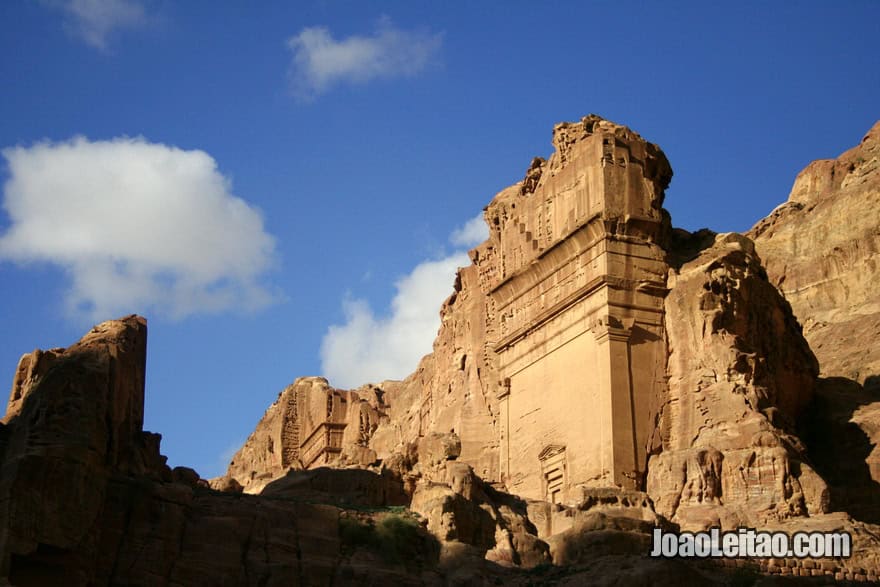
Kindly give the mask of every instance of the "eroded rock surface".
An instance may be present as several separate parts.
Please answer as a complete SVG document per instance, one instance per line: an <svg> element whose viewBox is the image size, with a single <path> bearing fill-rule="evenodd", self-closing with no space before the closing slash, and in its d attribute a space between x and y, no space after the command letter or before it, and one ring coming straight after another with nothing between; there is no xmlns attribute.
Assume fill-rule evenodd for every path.
<svg viewBox="0 0 880 587"><path fill-rule="evenodd" d="M317 494L345 484L353 502L379 506L397 499L380 479L360 479L360 485L344 478L300 484L299 493L280 482L266 498L212 492L191 468L169 469L159 451L159 436L142 431L146 345L146 321L135 316L98 325L71 348L25 354L17 372L2 429L2 463L0 483L0 577L15 585L310 585L352 581L418 585L430 580L430 568L436 565L436 541L416 523L406 527L408 539L417 543L408 562L383 560L377 552L384 542L377 538L375 544L352 543L339 528L346 510L332 504L309 503ZM378 511L363 523L368 526L389 514ZM362 476L375 475L365 471L355 471Z"/></svg>
<svg viewBox="0 0 880 587"><path fill-rule="evenodd" d="M843 377L863 383L880 374L880 346L876 342L880 336L880 297L877 293L877 277L880 270L880 121L864 137L859 144L833 160L815 160L798 175L787 201L758 223L750 232L772 283L781 290L804 326L804 333L819 361L822 375Z"/></svg>
<svg viewBox="0 0 880 587"><path fill-rule="evenodd" d="M827 509L828 497L824 482L805 461L805 448L795 434L795 423L811 400L818 367L787 302L768 281L751 242L748 238L733 233L717 236L713 245L670 277L670 291L665 301L669 351L669 391L660 420L663 451L651 458L647 487L661 513L689 527L762 525L789 517L821 513Z"/></svg>
<svg viewBox="0 0 880 587"><path fill-rule="evenodd" d="M818 385L816 402L802 426L802 434L819 469L832 486L832 507L845 508L865 521L880 522L880 346L880 295L876 294L880 265L880 121L872 127L859 144L834 159L814 161L797 176L788 199L750 231L772 282L783 292L804 327L804 333L818 359L822 377Z"/></svg>
<svg viewBox="0 0 880 587"><path fill-rule="evenodd" d="M16 374L8 410L0 430L0 583L20 586L67 585L323 585L346 584L440 585L449 584L529 584L533 577L518 569L548 565L552 549L529 520L525 502L489 487L466 463L458 462L462 444L455 434L431 434L401 457L397 467L293 470L264 486L259 496L244 493L234 477L222 479L225 492L211 490L192 468L169 469L159 451L159 436L142 431L146 338L146 320L135 316L100 324L72 347L25 355ZM323 380L299 381L300 387L319 388L325 400L353 399L327 387ZM604 560L627 561L628 569L640 564L638 553L606 553ZM665 570L670 577L691 576L696 572L687 565ZM573 568L565 577L588 576ZM267 426L263 438L269 438L273 426Z"/></svg>
<svg viewBox="0 0 880 587"><path fill-rule="evenodd" d="M218 489L233 480L249 493L258 493L271 481L285 475L287 471L321 467L331 462L368 465L377 459L368 445L370 437L385 416L384 392L379 386L367 385L354 391L334 389L323 377L304 377L298 379L279 394L278 398L268 409L246 442L233 457L225 476L211 481Z"/></svg>
<svg viewBox="0 0 880 587"><path fill-rule="evenodd" d="M147 322L136 316L100 324L72 347L25 354L16 371L6 415L0 425L0 579L16 585L127 585L498 584L731 583L735 578L705 563L646 559L652 529L754 526L762 529L848 531L856 547L852 559L737 561L748 572L876 580L880 566L880 459L875 453L880 427L872 328L879 309L869 286L876 275L879 127L836 161L814 163L798 177L789 201L751 231L758 245L743 235L673 230L661 202L672 172L661 150L625 127L592 116L554 127L552 156L533 160L522 181L500 192L484 211L491 237L469 253L473 264L458 271L453 295L444 302L435 347L409 378L340 391L320 376L300 378L281 392L222 477L207 482L187 466L169 469L159 451L159 435L142 431Z"/></svg>

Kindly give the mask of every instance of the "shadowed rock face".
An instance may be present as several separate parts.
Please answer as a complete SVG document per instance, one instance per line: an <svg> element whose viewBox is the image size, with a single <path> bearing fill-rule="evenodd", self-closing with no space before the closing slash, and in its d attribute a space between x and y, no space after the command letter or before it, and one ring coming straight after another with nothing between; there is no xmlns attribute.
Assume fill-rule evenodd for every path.
<svg viewBox="0 0 880 587"><path fill-rule="evenodd" d="M386 543L377 538L374 545L349 544L339 530L345 511L333 503L368 504L378 509L360 522L367 527L389 515L382 507L403 501L401 486L367 471L341 471L337 479L277 482L265 498L213 492L190 468L169 469L159 451L159 435L142 432L147 321L134 316L98 325L72 347L24 355L17 371L3 428L0 493L0 576L15 585L76 585L109 584L142 585L315 585L349 580L421 585L421 573L436 566L436 541L415 522L405 526L408 540L414 543L407 564L385 562L377 551ZM349 494L332 490L344 485Z"/></svg>
<svg viewBox="0 0 880 587"><path fill-rule="evenodd" d="M466 463L457 462L462 446L456 435L431 434L395 467L293 470L264 486L260 495L242 494L231 477L224 481L238 492L216 492L190 468L169 469L159 451L159 436L142 431L146 336L146 320L134 316L100 324L72 347L24 355L15 378L9 406L0 429L0 578L14 585L204 585L459 584L527 584L532 578L516 569L550 563L553 550L529 519L527 503L484 484ZM610 546L599 558L572 552L573 539L560 542L573 566L586 557L611 566L625 560L629 571L642 556L631 549L616 553ZM658 570L670 577L703 577L702 571L686 565ZM636 544L648 540L643 527L629 532ZM555 505L556 518L574 517ZM326 386L326 382L311 379L304 386ZM618 527L603 518L595 527ZM636 500L651 512L646 495ZM581 508L585 512L597 505L588 500ZM580 572L573 567L564 575L575 576Z"/></svg>
<svg viewBox="0 0 880 587"><path fill-rule="evenodd" d="M441 308L442 324L432 352L404 382L382 382L381 402L370 400L378 425L363 434L360 445L340 436L345 451L386 462L434 434L455 433L461 443L457 460L470 465L478 476L525 498L567 503L577 501L582 487L614 486L649 490L665 515L695 524L758 522L825 511L828 502L824 484L805 461L804 448L795 435L797 419L811 400L818 367L789 306L768 279L750 240L735 234L716 240L714 233L673 230L661 203L673 172L661 149L626 127L592 116L554 126L552 157L533 160L523 180L497 194L485 210L490 238L470 252L473 264L458 273L454 293ZM258 440L269 430L282 430L298 419L306 428L315 416L283 408L294 392L319 408L319 420L334 394L361 393L333 391L323 379L301 379L281 394L227 472L249 491L284 473L277 441ZM689 504L711 511L685 517Z"/></svg>
<svg viewBox="0 0 880 587"><path fill-rule="evenodd" d="M818 359L823 378L819 383L817 401L802 424L802 434L821 473L827 478L832 487L832 508L845 508L861 519L880 523L880 361L880 295L876 292L880 268L880 121L872 127L859 144L834 159L814 161L797 176L787 201L750 230L770 279L786 297L804 328L804 333Z"/></svg>

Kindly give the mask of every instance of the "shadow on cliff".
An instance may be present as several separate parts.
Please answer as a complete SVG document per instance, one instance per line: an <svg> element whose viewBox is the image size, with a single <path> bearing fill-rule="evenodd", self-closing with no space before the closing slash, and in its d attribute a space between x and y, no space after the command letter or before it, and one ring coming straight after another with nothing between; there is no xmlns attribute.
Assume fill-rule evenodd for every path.
<svg viewBox="0 0 880 587"><path fill-rule="evenodd" d="M362 469L336 469L322 467L317 469L303 470L291 470L284 476L268 484L259 495L266 497L283 498L305 502L332 505L343 508L408 506L411 500L404 490L403 484L399 478L384 470L381 474Z"/></svg>
<svg viewBox="0 0 880 587"><path fill-rule="evenodd" d="M667 261L672 268L679 270L684 264L697 258L701 252L709 248L714 244L717 233L707 228L703 228L693 232L680 228L674 228L669 232L667 247Z"/></svg>
<svg viewBox="0 0 880 587"><path fill-rule="evenodd" d="M815 467L829 485L831 511L847 511L853 518L870 523L880 523L880 484L876 479L880 473L880 467L875 466L872 476L872 454L876 445L863 428L852 419L874 404L880 414L880 376L872 375L866 379L864 386L853 380L841 377L820 378L817 383L816 392L800 423L800 433Z"/></svg>

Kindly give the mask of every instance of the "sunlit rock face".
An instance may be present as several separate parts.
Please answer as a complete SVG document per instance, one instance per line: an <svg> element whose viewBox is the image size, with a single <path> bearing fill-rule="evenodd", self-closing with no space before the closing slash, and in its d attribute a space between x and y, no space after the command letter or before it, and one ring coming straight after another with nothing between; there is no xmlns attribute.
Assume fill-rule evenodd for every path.
<svg viewBox="0 0 880 587"><path fill-rule="evenodd" d="M555 153L546 161L535 159L524 181L496 196L485 213L491 231L482 268L489 300L492 345L500 376L498 420L501 477L511 492L531 498L559 502L570 501L583 486L641 488L665 381L666 348L662 313L667 269L662 243L669 226L661 205L672 171L662 151L629 129L591 115L576 123L562 123L554 128Z"/></svg>
<svg viewBox="0 0 880 587"><path fill-rule="evenodd" d="M771 281L783 293L804 327L804 333L818 359L823 377L845 377L861 383L877 384L871 376L880 376L880 345L876 344L880 330L880 296L877 292L877 275L880 270L880 122L877 122L857 145L835 159L813 161L797 176L787 201L754 226L750 232Z"/></svg>
<svg viewBox="0 0 880 587"><path fill-rule="evenodd" d="M548 159L534 158L523 180L499 192L484 210L490 238L470 252L472 264L458 272L454 293L441 307L442 324L432 352L404 382L385 382L353 392L334 390L323 379L303 378L282 393L233 462L228 475L253 492L291 468L379 463L407 453L408 447L433 434L455 434L460 445L457 461L469 465L479 477L522 497L557 503L574 503L585 486L649 490L667 516L703 522L705 515L685 516L689 504L704 507L725 504L724 523L750 518L741 512L767 512L781 519L827 508L825 487L806 461L796 433L797 419L812 397L817 366L790 308L767 278L751 242L744 237L673 231L661 203L673 172L662 151L626 127L591 115L578 122L557 124L553 131L554 152ZM313 430L335 430L321 437L327 451L306 445L307 436L316 442ZM733 477L743 460L748 474Z"/></svg>
<svg viewBox="0 0 880 587"><path fill-rule="evenodd" d="M642 487L665 383L665 344L663 306L667 268L663 240L670 230L661 202L673 172L661 150L629 129L592 115L578 122L557 124L553 132L554 152L548 160L534 159L524 180L500 192L484 210L491 237L471 252L472 265L458 271L454 293L441 308L442 323L433 351L406 381L380 383L381 401L367 399L371 456L381 459L432 432L457 434L461 442L460 461L469 464L485 480L500 482L517 495L560 502L575 498L580 486ZM246 487L278 476L290 466L315 467L312 457L284 460L285 450L305 454L318 448L308 446L304 428L336 427L339 440L352 439L347 430L362 425L331 410L304 408L302 394L332 403L330 387L299 381L283 392L231 466L229 474ZM288 427L298 434L284 436ZM349 450L336 444L337 453Z"/></svg>
<svg viewBox="0 0 880 587"><path fill-rule="evenodd" d="M312 469L343 461L359 465L369 465L376 460L375 452L368 447L368 441L388 409L383 400L384 393L380 387L368 385L353 391L331 388L326 379L319 377L304 377L298 379L280 393L277 400L268 409L246 442L233 457L225 476L211 482L218 488L233 480L248 493L259 493L269 482L282 476L289 470Z"/></svg>
<svg viewBox="0 0 880 587"><path fill-rule="evenodd" d="M787 302L768 281L750 240L733 233L718 235L712 245L670 275L670 290L665 303L669 353L668 366L669 386L659 421L663 449L649 460L647 488L661 514L691 528L715 526L760 525L792 517L825 512L829 503L825 484L807 463L805 448L795 434L797 420L811 400L818 367Z"/></svg>
<svg viewBox="0 0 880 587"><path fill-rule="evenodd" d="M818 398L803 425L802 435L816 464L832 487L832 508L844 508L863 519L880 522L880 501L876 489L880 480L880 339L880 295L876 292L880 267L880 121L869 130L860 143L834 159L812 161L797 177L787 200L750 231L770 279L786 297L804 328L804 334L818 360L822 378L817 388Z"/></svg>
<svg viewBox="0 0 880 587"><path fill-rule="evenodd" d="M661 150L624 126L590 116L554 127L550 159L534 158L523 180L497 194L484 210L490 238L469 252L473 264L459 270L432 351L404 381L386 381L342 391L320 376L295 379L268 409L223 476L208 482L186 466L169 469L159 451L160 435L142 431L147 321L133 316L100 324L68 349L38 350L21 357L0 431L0 581L18 585L71 584L519 584L558 579L580 584L600 572L612 582L725 580L720 570L678 561L646 559L652 530L757 527L787 531L848 531L855 555L846 561L772 560L755 563L763 572L873 580L880 576L880 458L875 454L880 427L876 348L878 217L878 126L838 160L814 162L798 177L789 200L746 235L674 230L661 204L672 172Z"/></svg>

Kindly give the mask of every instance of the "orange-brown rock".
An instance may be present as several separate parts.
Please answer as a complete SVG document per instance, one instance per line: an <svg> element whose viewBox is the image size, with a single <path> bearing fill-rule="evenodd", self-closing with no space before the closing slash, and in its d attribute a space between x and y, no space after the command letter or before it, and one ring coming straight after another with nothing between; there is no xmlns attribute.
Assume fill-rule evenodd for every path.
<svg viewBox="0 0 880 587"><path fill-rule="evenodd" d="M158 451L158 435L142 432L146 337L146 320L135 316L98 325L71 348L25 354L16 373L9 406L0 431L0 583L16 585L310 585L349 582L370 582L417 585L436 580L436 541L417 524L404 527L404 538L414 544L407 561L387 561L380 555L384 547L395 544L380 536L368 544L353 543L342 530L345 510L331 503L351 502L375 506L403 499L393 483L366 471L355 471L358 482L342 477L329 480L310 470L311 479L295 483L284 479L262 498L212 492L191 468L168 469ZM328 505L303 502L334 494ZM378 513L364 521L368 528L388 514ZM342 485L348 492L334 493Z"/></svg>
<svg viewBox="0 0 880 587"><path fill-rule="evenodd" d="M499 481L498 401L495 394L499 378L494 355L490 348L488 331L491 321L488 301L481 288L480 263L480 247L471 252L473 264L459 270L454 283L454 292L440 308L441 325L431 353L421 360L415 372L402 382L395 384L387 382L388 418L382 422L371 438L370 445L383 460L433 432L457 434L461 444L459 459L469 464L481 478L491 481Z"/></svg>
<svg viewBox="0 0 880 587"><path fill-rule="evenodd" d="M815 160L798 175L787 201L754 226L751 233L770 279L783 293L804 326L804 333L819 361L822 375L846 377L860 382L880 382L870 378L880 375L880 346L876 342L880 336L880 297L877 293L877 277L880 272L880 121L864 137L859 144L833 160Z"/></svg>
<svg viewBox="0 0 880 587"><path fill-rule="evenodd" d="M650 458L647 488L661 514L690 528L720 526L731 529L743 523L752 527L788 517L822 513L828 508L828 497L824 481L806 462L805 448L795 434L795 422L811 400L818 367L787 302L769 282L749 238L733 233L718 235L713 245L669 277L670 291L666 299L666 319L669 350L669 389L660 419L662 451Z"/></svg>
<svg viewBox="0 0 880 587"><path fill-rule="evenodd" d="M876 272L878 127L837 161L812 164L798 179L789 202L752 230L769 269L765 271L752 240L741 235L673 230L661 204L672 172L661 150L625 127L591 116L554 127L552 156L533 160L523 181L500 192L484 210L491 237L469 253L473 263L457 273L454 293L441 307L441 327L433 349L408 379L341 391L321 377L299 378L279 394L223 476L208 483L187 467L168 468L159 452L159 435L142 431L146 322L137 317L103 323L72 347L26 354L18 365L0 438L0 584L254 585L357 584L580 584L598 582L727 582L722 569L697 563L646 559L652 529L758 526L764 529L850 531L856 550L851 560L740 561L762 572L869 579L880 572L879 458L873 453L880 434L880 390L873 389L874 348L867 333L878 311L868 287Z"/></svg>
<svg viewBox="0 0 880 587"><path fill-rule="evenodd" d="M501 476L510 491L528 498L564 502L576 499L581 486L616 486L634 488L642 486L657 413L665 387L666 346L664 342L663 305L667 267L662 246L669 224L661 205L672 171L662 151L628 128L591 115L578 122L555 125L553 141L556 150L546 162L535 161L523 182L498 194L486 210L491 239L476 251L492 318L488 331L502 384L497 387Z"/></svg>
<svg viewBox="0 0 880 587"><path fill-rule="evenodd" d="M378 461L391 468L420 504L425 483L448 486L431 491L454 495L445 472L447 459L472 467L478 477L525 498L575 504L584 487L648 488L662 514L695 526L755 522L819 513L829 507L825 484L810 466L796 429L797 419L810 402L817 373L816 362L786 301L767 279L751 241L733 234L718 238L707 230L693 235L671 230L661 202L672 172L661 150L625 127L593 116L554 127L554 152L549 159L535 158L522 181L500 192L484 210L491 237L471 252L472 265L459 271L453 295L443 304L441 327L432 352L404 382L386 382L378 425L366 438ZM249 440L241 454L251 471L233 475L245 486L254 475L267 480L282 475L286 467L264 447L273 443ZM255 435L267 427L279 410L273 405ZM670 263L678 268L686 259L693 259L667 280ZM441 449L454 436L454 457Z"/></svg>
<svg viewBox="0 0 880 587"><path fill-rule="evenodd" d="M516 572L515 566L533 567L549 561L548 547L529 520L524 502L486 486L467 464L456 462L460 447L455 435L432 435L411 459L423 458L435 481L420 478L414 506L427 515L423 519L399 505L410 503L399 478L389 472L377 473L361 469L335 470L326 468L292 471L267 485L259 496L244 494L233 478L225 479L233 494L214 491L189 467L168 469L158 451L158 436L141 431L146 324L140 317L102 323L69 349L26 355L14 383L11 406L0 429L0 585L320 585L355 584L433 585L454 584L529 584L534 576ZM624 561L627 568L637 569L642 556L631 552L610 554L607 548L603 560ZM692 575L692 569L677 567L661 570L673 577ZM565 577L586 577L587 568L567 571ZM442 543L426 527L446 536Z"/></svg>
<svg viewBox="0 0 880 587"><path fill-rule="evenodd" d="M880 121L872 127L859 144L834 159L814 161L797 176L788 199L750 231L772 282L783 292L804 327L804 333L818 359L823 379L819 382L817 399L809 416L801 428L818 467L832 486L832 507L845 508L862 519L880 522L880 384L880 301L875 285L880 277Z"/></svg>
<svg viewBox="0 0 880 587"><path fill-rule="evenodd" d="M578 122L557 124L552 134L555 151L548 160L534 159L524 180L500 192L484 211L491 237L471 252L472 265L458 271L453 294L441 307L441 326L432 352L405 381L382 383L384 405L376 405L378 426L363 435L380 462L435 433L455 433L461 442L459 458L487 482L503 482L510 491L529 498L559 501L577 498L579 485L641 487L652 446L656 416L665 387L665 346L662 315L667 266L662 245L669 229L662 202L672 171L661 150L629 129L592 115ZM356 428L342 416L318 414L309 422L290 405L298 383L284 391L227 471L249 491L295 467L314 465L283 458L285 428L313 428L323 418L342 433ZM329 387L325 381L313 395L325 398ZM357 444L344 441L333 449L339 452ZM301 433L295 442L306 443Z"/></svg>
<svg viewBox="0 0 880 587"><path fill-rule="evenodd" d="M271 481L285 475L287 471L325 466L329 463L350 462L366 466L376 460L375 452L368 447L370 437L384 415L385 405L381 388L368 385L353 392L331 388L326 379L319 377L304 377L298 379L279 394L278 398L268 409L246 442L233 457L225 476L212 482L216 487L233 479L248 493L258 493Z"/></svg>

